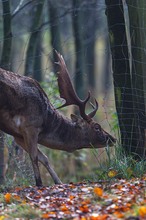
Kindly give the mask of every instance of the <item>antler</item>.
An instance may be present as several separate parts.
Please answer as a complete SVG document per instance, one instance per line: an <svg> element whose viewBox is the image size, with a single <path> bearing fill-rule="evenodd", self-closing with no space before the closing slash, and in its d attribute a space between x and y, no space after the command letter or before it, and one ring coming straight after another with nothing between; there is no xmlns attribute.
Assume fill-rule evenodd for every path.
<svg viewBox="0 0 146 220"><path fill-rule="evenodd" d="M95 115L98 108L98 104L96 100L95 99L96 106L95 106L93 111L89 114L88 115L85 113L85 109L86 105L90 98L90 92L88 92L88 95L86 99L85 100L81 100L77 95L72 84L65 62L62 55L56 51L55 51L57 55L58 59L57 65L58 63L59 67L58 78L58 83L60 95L61 98L65 99L66 103L61 106L57 109L67 106L72 105L77 105L79 108L81 117L86 120L90 120Z"/></svg>

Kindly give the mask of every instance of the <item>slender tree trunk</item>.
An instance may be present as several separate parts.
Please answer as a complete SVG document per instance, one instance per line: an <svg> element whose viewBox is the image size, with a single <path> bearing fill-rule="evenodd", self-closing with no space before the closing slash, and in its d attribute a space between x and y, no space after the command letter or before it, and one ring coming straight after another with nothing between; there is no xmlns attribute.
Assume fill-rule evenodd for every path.
<svg viewBox="0 0 146 220"><path fill-rule="evenodd" d="M103 75L102 79L103 85L103 90L106 95L110 97L111 93L110 92L112 85L111 80L112 80L111 61L111 52L109 38L108 34L106 35L104 37L104 47L105 51L103 65L104 65L103 70ZM108 30L106 30L107 32L108 33Z"/></svg>
<svg viewBox="0 0 146 220"><path fill-rule="evenodd" d="M82 1L80 0L73 0L73 11L72 16L73 28L75 44L76 63L75 68L75 87L77 92L80 97L80 98L84 98L85 91L84 86L84 66L83 62L85 61L83 59L84 55L83 42L82 25L82 20L81 7Z"/></svg>
<svg viewBox="0 0 146 220"><path fill-rule="evenodd" d="M25 72L26 76L27 75L36 76L34 75L33 75L35 59L37 44L39 39L40 30L41 18L44 4L44 0L40 0L37 5L36 8L35 15L32 27L32 32L30 36L29 42L26 54Z"/></svg>
<svg viewBox="0 0 146 220"><path fill-rule="evenodd" d="M58 69L56 64L54 63L58 61L57 56L55 52L55 50L56 50L61 53L62 53L61 50L61 43L60 30L60 26L58 10L57 4L58 4L56 0L49 0L48 3L49 15L50 29L51 39L51 43L53 50L53 62L54 66L53 64L54 72L56 73Z"/></svg>
<svg viewBox="0 0 146 220"><path fill-rule="evenodd" d="M42 61L41 57L42 59L41 52L41 46L42 44L41 33L39 33L36 47L35 52L34 68L33 72L33 76L37 81L41 82L42 80Z"/></svg>
<svg viewBox="0 0 146 220"><path fill-rule="evenodd" d="M5 68L6 69L10 69L11 63L10 64L11 57L11 53L12 39L11 22L11 18L10 5L10 1L8 0L2 0L3 14L3 38L4 38L2 51L1 60L1 67Z"/></svg>
<svg viewBox="0 0 146 220"><path fill-rule="evenodd" d="M143 156L144 150L143 146L139 147L139 140L137 137L138 132L137 121L135 113L135 106L133 90L133 84L131 76L129 59L127 39L126 32L125 24L123 7L122 0L106 0L107 9L106 11L108 22L110 39L112 56L113 62L113 72L116 106L119 120L119 124L121 133L121 142L123 147L127 153L131 152Z"/></svg>
<svg viewBox="0 0 146 220"><path fill-rule="evenodd" d="M87 81L88 85L87 87L91 89L89 90L93 90L95 86L95 47L95 36L97 24L96 18L98 17L96 16L97 10L97 0L92 0L90 1L86 1L85 5L84 6L83 15L84 27L87 27L85 28L84 29L84 54L85 62L84 60L85 71L87 75Z"/></svg>
<svg viewBox="0 0 146 220"><path fill-rule="evenodd" d="M2 0L3 14L3 45L1 58L0 67L5 68L9 70L11 65L10 61L11 59L11 53L12 39L11 22L10 2L9 0L8 0ZM3 183L5 176L4 171L5 167L4 156L4 134L1 130L0 133L0 183Z"/></svg>
<svg viewBox="0 0 146 220"><path fill-rule="evenodd" d="M144 93L146 93L146 89L144 92L144 81L146 70L146 52L145 54L146 41L145 37L146 31L146 26L145 22L143 22L146 18L146 13L145 15L144 9L145 1L143 0L140 1L136 0L134 2L131 0L127 0L128 9L129 15L130 32L131 40L132 68L131 75L132 73L133 94L134 96L135 118L137 129L135 138L136 138L138 143L137 146L137 152L143 152L146 141L145 132L145 127L143 119L142 119L145 114L146 108L145 109Z"/></svg>

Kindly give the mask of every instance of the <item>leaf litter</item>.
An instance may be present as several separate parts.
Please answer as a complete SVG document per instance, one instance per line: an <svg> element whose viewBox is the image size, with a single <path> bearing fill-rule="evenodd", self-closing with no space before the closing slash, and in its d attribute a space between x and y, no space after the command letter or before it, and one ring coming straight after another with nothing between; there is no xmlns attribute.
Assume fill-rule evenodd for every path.
<svg viewBox="0 0 146 220"><path fill-rule="evenodd" d="M38 214L38 218L35 215L35 219L62 219L85 220L114 220L118 219L137 220L141 220L146 219L146 179L145 177L141 178L134 178L130 180L121 179L113 182L109 181L97 182L91 183L93 182L85 183L87 182L65 184L59 185L55 185L48 187L37 187L33 186L22 188L16 188L4 194L0 202L0 220L8 219L12 219L10 213L16 209L20 206L27 205L33 210L39 211ZM17 219L27 219L25 218L20 218L18 213Z"/></svg>

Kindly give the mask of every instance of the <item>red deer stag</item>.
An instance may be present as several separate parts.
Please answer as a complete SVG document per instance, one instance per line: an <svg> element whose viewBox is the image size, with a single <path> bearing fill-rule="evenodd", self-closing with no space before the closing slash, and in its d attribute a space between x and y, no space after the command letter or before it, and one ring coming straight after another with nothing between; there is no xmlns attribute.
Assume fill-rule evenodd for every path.
<svg viewBox="0 0 146 220"><path fill-rule="evenodd" d="M90 97L90 92L84 101L79 98L74 90L63 57L56 51L58 59L58 81L60 96L67 102L62 107L70 105L77 105L79 108L81 118L71 114L71 119L68 119L52 106L46 94L40 86L38 82L34 79L1 69L0 70L0 129L6 133L12 135L17 143L29 154L33 167L36 184L37 186L41 186L42 182L38 164L38 161L44 165L52 177L55 183L60 184L61 182L59 178L51 166L47 158L37 147L37 143L53 149L63 150L68 152L72 152L82 148L93 148L91 147L99 148L103 147L107 144L111 145L115 142L115 138L102 129L100 125L92 119L98 108L98 104L95 100L96 105L91 113L87 114L85 112L86 103L87 103Z"/></svg>

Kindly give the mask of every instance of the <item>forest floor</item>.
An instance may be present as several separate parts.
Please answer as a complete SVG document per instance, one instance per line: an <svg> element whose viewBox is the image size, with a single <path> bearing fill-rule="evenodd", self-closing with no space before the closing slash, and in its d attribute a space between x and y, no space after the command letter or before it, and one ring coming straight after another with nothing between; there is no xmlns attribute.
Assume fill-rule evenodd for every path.
<svg viewBox="0 0 146 220"><path fill-rule="evenodd" d="M38 187L32 186L23 188L19 187L16 187L6 192L1 193L0 198L0 220L11 219L62 219L85 220L114 220L118 219L137 220L141 220L146 219L146 177L140 178L134 178L130 180L126 180L122 179L118 180L95 182L88 182L74 183L58 185L54 185L50 187Z"/></svg>

